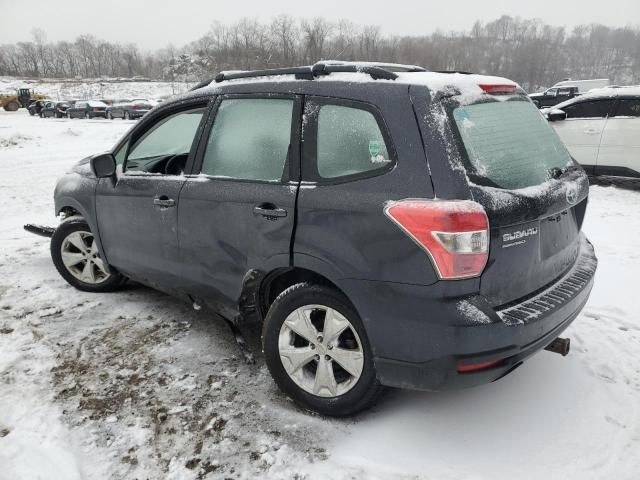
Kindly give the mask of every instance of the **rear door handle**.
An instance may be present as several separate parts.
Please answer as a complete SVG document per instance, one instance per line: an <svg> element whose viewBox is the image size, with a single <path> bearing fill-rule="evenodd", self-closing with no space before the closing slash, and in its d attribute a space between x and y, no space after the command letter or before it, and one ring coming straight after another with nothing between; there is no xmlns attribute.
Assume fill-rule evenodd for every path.
<svg viewBox="0 0 640 480"><path fill-rule="evenodd" d="M173 207L176 205L176 201L173 199L169 198L165 195L161 195L163 196L155 197L153 201L154 205L166 208Z"/></svg>
<svg viewBox="0 0 640 480"><path fill-rule="evenodd" d="M263 205L258 205L253 208L254 215L261 215L265 217L287 217L287 212L285 209L276 207L275 205L265 204L261 204Z"/></svg>

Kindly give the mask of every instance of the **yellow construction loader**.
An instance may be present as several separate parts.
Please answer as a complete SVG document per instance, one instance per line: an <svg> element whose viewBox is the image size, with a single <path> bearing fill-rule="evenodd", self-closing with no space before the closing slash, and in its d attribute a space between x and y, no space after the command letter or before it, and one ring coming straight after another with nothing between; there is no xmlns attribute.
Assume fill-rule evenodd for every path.
<svg viewBox="0 0 640 480"><path fill-rule="evenodd" d="M0 93L0 107L11 112L16 111L22 107L27 108L32 101L39 100L46 98L46 95L37 94L26 88L21 88L16 91L16 93Z"/></svg>

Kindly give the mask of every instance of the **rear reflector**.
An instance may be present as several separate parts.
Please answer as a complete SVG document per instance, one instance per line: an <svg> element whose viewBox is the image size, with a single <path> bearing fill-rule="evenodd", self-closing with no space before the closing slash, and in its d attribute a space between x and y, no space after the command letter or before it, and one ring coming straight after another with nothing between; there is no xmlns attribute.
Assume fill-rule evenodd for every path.
<svg viewBox="0 0 640 480"><path fill-rule="evenodd" d="M459 373L468 373L488 369L501 364L504 360L498 360L494 361L483 362L474 364L461 364L456 367L456 371Z"/></svg>
<svg viewBox="0 0 640 480"><path fill-rule="evenodd" d="M473 201L409 199L387 203L384 213L429 254L439 278L444 279L457 279L473 277L481 274L486 265L488 257L489 227L488 219L482 206Z"/></svg>
<svg viewBox="0 0 640 480"><path fill-rule="evenodd" d="M480 84L479 87L483 90L488 93L494 94L505 93L512 93L516 91L517 87L516 85L511 85L507 84L503 85L485 84Z"/></svg>

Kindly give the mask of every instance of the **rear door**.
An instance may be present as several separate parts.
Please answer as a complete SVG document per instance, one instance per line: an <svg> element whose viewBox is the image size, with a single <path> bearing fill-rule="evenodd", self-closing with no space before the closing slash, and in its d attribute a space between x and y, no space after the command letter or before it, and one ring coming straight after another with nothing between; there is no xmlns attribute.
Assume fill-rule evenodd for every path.
<svg viewBox="0 0 640 480"><path fill-rule="evenodd" d="M581 164L587 166L596 166L601 139L613 103L613 99L595 99L593 100L585 100L574 103L563 108L567 115L566 119L552 123L554 127L573 157Z"/></svg>
<svg viewBox="0 0 640 480"><path fill-rule="evenodd" d="M480 291L494 306L503 305L528 295L554 281L573 265L578 256L581 243L580 231L585 211L588 182L583 170L576 166L558 137L533 105L517 95L501 97L503 101L486 96L480 102L472 104L452 104L449 110L469 182L471 198L483 206L488 216L490 228L489 257L487 265L480 279Z"/></svg>
<svg viewBox="0 0 640 480"><path fill-rule="evenodd" d="M157 287L170 290L180 285L181 263L179 255L177 229L179 194L186 180L183 172L188 164L192 164L200 128L204 120L207 102L178 107L156 116L154 120L134 132L129 141L116 154L119 171L115 182L110 178L101 180L96 191L96 209L101 242L109 263L129 276Z"/></svg>
<svg viewBox="0 0 640 480"><path fill-rule="evenodd" d="M613 114L609 118L603 132L597 161L596 174L640 175L640 97L630 97L626 98L619 98L615 105Z"/></svg>
<svg viewBox="0 0 640 480"><path fill-rule="evenodd" d="M195 168L180 194L178 229L181 253L184 264L184 277L191 295L213 306L224 314L232 312L238 303L245 283L258 281L271 269L290 266L290 249L295 222L297 193L299 185L299 167L301 98L293 95L228 95L218 99L213 115L207 125L198 151Z"/></svg>

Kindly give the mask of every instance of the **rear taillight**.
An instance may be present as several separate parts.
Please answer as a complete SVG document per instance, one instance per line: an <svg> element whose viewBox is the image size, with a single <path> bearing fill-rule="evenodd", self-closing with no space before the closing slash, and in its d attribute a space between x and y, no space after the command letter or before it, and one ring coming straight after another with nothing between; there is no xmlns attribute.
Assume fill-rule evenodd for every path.
<svg viewBox="0 0 640 480"><path fill-rule="evenodd" d="M484 269L488 259L489 225L487 216L482 206L472 201L407 199L399 201L389 202L385 207L385 214L430 255L438 275L442 279L461 279L480 275Z"/></svg>
<svg viewBox="0 0 640 480"><path fill-rule="evenodd" d="M498 94L513 93L517 90L517 86L512 84L505 84L501 85L497 84L480 84L479 87L486 92L492 94Z"/></svg>

